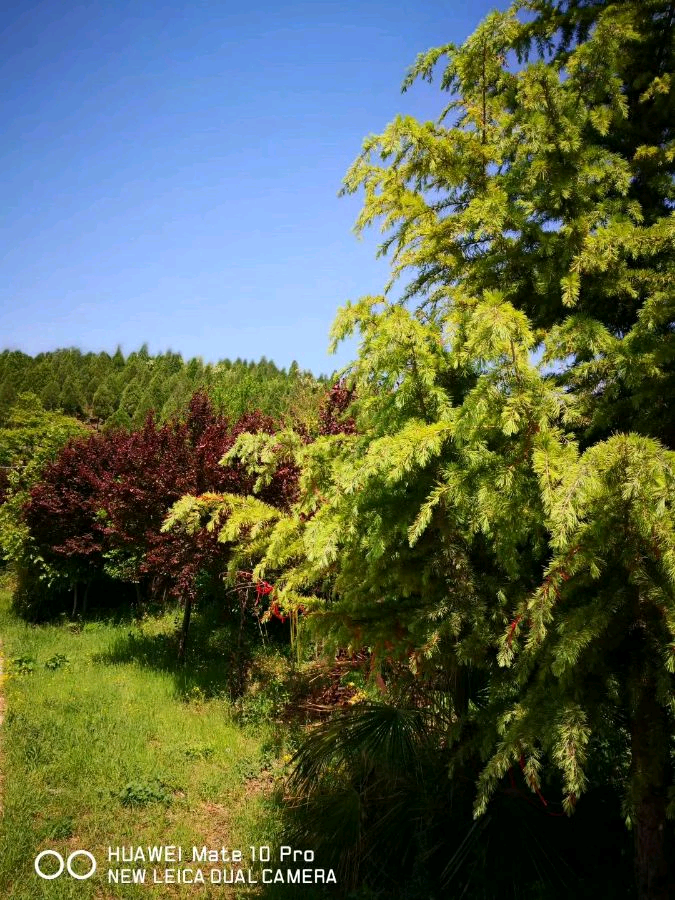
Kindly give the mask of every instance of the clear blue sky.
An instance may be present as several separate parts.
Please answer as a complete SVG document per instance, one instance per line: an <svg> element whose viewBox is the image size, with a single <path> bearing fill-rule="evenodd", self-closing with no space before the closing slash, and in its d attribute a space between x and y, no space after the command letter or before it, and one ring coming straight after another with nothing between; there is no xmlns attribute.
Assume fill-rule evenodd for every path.
<svg viewBox="0 0 675 900"><path fill-rule="evenodd" d="M351 347L331 358L327 353L328 331L338 305L367 293L381 293L388 264L374 259L377 232L360 241L351 232L361 199L337 199L341 180L366 134L380 130L400 111L428 120L440 112L441 95L424 84L401 96L401 79L418 52L449 40L461 41L490 9L505 3L360 0L289 2L191 0L187 2L45 0L41 3L4 1L0 15L0 84L2 209L0 221L0 345L35 353L60 346L131 351L147 340L152 353L169 349L205 359L267 357L286 367L294 358L304 367L326 372L349 359Z"/></svg>

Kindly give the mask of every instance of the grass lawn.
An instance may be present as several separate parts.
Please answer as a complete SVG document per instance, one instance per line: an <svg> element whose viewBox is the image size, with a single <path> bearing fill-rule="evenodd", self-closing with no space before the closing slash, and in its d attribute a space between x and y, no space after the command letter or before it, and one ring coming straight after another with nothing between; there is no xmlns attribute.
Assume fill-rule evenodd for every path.
<svg viewBox="0 0 675 900"><path fill-rule="evenodd" d="M107 846L179 845L190 850L194 846L241 848L274 843L277 818L269 797L277 755L271 720L263 715L244 729L235 719L227 690L229 659L227 645L218 643L215 629L199 666L189 660L183 670L175 665L174 615L134 620L28 625L12 614L10 589L0 586L0 631L5 673L2 686L5 702L5 720L1 730L2 816L0 820L0 897L15 900L46 898L223 897L250 896L250 888L172 885L142 886L108 884ZM66 874L52 881L39 879L32 868L37 853L52 848L65 857L76 848L90 850L98 861L98 870L91 879L77 881ZM86 872L86 861L80 859L74 868ZM43 868L48 873L55 860L46 859Z"/></svg>

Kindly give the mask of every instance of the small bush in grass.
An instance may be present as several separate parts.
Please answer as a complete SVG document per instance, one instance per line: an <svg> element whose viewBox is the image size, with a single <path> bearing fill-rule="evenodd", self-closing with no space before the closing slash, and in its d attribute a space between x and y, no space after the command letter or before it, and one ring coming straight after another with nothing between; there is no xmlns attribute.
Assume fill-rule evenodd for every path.
<svg viewBox="0 0 675 900"><path fill-rule="evenodd" d="M214 754L216 749L212 746L200 745L194 745L186 748L184 752L189 759L199 760L197 759L210 759Z"/></svg>
<svg viewBox="0 0 675 900"><path fill-rule="evenodd" d="M261 765L259 759L245 758L238 761L236 768L237 774L241 777L242 781L250 781L255 779L261 774Z"/></svg>
<svg viewBox="0 0 675 900"><path fill-rule="evenodd" d="M69 660L68 657L62 654L56 654L49 658L45 663L45 668L53 671L63 667L69 664Z"/></svg>
<svg viewBox="0 0 675 900"><path fill-rule="evenodd" d="M119 795L120 802L126 807L143 806L149 805L155 803L161 803L168 806L171 802L171 795L167 791L164 785L159 782L133 782L126 785Z"/></svg>
<svg viewBox="0 0 675 900"><path fill-rule="evenodd" d="M290 682L291 678L291 667L288 658L282 653L259 652L255 657L250 668L248 690L238 701L236 705L239 721L246 725L257 725L280 717L291 698Z"/></svg>
<svg viewBox="0 0 675 900"><path fill-rule="evenodd" d="M35 661L32 657L26 656L20 656L12 659L11 664L12 670L17 674L24 675L33 673L35 665Z"/></svg>
<svg viewBox="0 0 675 900"><path fill-rule="evenodd" d="M204 689L198 685L194 685L186 694L184 698L186 702L201 703L205 702L206 698L206 693Z"/></svg>

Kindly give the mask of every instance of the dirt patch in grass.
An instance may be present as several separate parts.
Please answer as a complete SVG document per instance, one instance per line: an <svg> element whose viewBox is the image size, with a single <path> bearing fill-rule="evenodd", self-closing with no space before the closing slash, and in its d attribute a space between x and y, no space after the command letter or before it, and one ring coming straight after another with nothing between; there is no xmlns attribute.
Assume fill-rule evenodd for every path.
<svg viewBox="0 0 675 900"><path fill-rule="evenodd" d="M245 796L249 798L257 798L265 795L270 796L274 790L277 783L274 772L270 770L266 770L257 776L246 780L244 790Z"/></svg>
<svg viewBox="0 0 675 900"><path fill-rule="evenodd" d="M220 804L208 802L202 804L196 815L196 820L198 824L201 843L209 847L227 846L231 844L235 835L231 835L232 823L232 817L229 808Z"/></svg>

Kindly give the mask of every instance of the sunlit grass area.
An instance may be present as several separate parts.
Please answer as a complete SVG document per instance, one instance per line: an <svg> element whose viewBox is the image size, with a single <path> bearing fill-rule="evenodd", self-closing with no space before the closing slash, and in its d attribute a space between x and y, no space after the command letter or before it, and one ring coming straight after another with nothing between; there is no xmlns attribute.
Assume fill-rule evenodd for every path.
<svg viewBox="0 0 675 900"><path fill-rule="evenodd" d="M107 884L107 846L169 845L241 848L273 842L276 818L269 797L276 757L273 724L265 715L250 728L236 721L230 692L231 658L225 638L219 643L217 630L206 651L194 656L181 668L175 662L175 616L170 614L147 618L30 625L16 618L11 609L11 590L0 588L0 630L6 672L2 688L7 712L2 730L2 817L0 821L0 897L17 899L194 896L237 896L240 889L158 885L142 886ZM77 848L92 851L100 866L92 879L78 881L66 876L48 882L37 878L32 865L37 854L50 847L65 856ZM53 861L45 860L46 872Z"/></svg>

